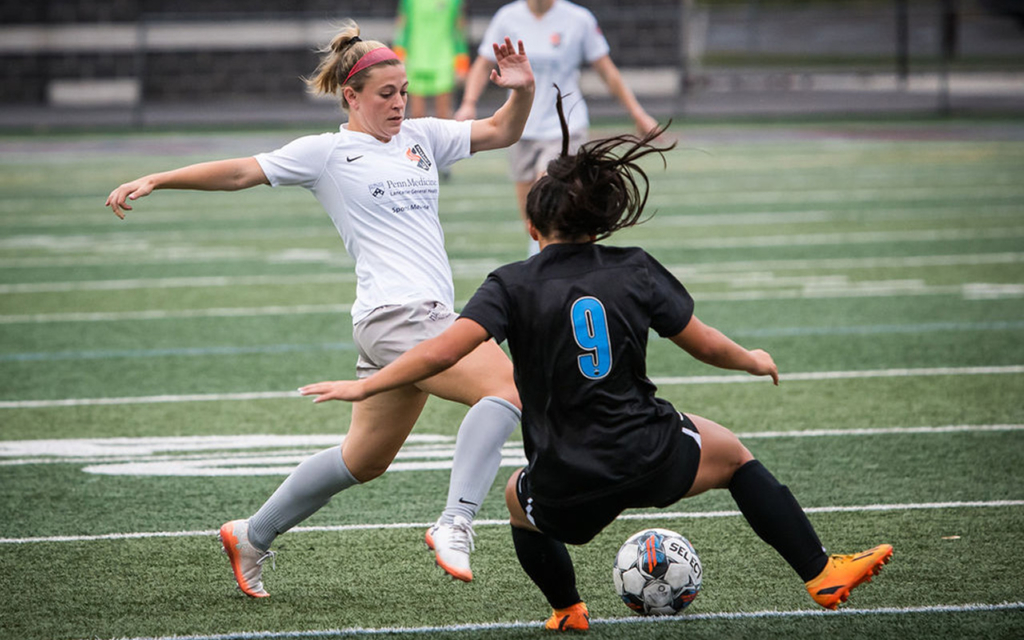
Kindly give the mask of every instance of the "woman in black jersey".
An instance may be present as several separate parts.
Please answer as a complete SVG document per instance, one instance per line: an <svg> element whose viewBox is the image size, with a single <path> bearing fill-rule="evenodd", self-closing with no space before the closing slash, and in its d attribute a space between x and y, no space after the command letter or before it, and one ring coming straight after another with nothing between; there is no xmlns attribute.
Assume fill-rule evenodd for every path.
<svg viewBox="0 0 1024 640"><path fill-rule="evenodd" d="M576 589L573 567L565 545L586 543L627 508L662 507L713 488L728 488L749 525L795 569L815 601L831 610L848 598L850 590L869 579L892 557L892 546L883 544L859 554L828 556L797 501L727 428L703 417L683 414L655 395L656 388L646 375L646 342L651 328L706 364L778 380L778 370L768 352L743 348L693 315L694 302L684 287L659 262L639 248L617 248L594 243L639 221L648 195L648 181L637 160L672 149L651 144L665 128L641 138L622 136L587 143L571 156L565 134L562 154L530 191L527 204L530 234L540 242L541 252L533 258L501 267L489 275L451 327L434 339L423 342L374 375L358 381L319 382L300 389L320 402L333 399L354 401L437 374L489 339L508 340L522 406L522 429L528 466L513 473L506 488L514 545L521 565L555 609L545 626L557 630L589 628L589 614Z"/></svg>

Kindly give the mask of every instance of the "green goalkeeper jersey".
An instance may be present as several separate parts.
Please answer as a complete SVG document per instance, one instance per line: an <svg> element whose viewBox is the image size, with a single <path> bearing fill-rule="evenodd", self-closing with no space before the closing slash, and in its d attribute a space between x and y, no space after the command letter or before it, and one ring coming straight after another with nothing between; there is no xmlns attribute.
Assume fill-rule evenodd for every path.
<svg viewBox="0 0 1024 640"><path fill-rule="evenodd" d="M435 95L449 92L454 88L457 64L463 69L468 68L468 48L462 29L462 0L401 0L399 7L399 27L395 42L396 51L403 56L409 81L409 92L416 95Z"/></svg>

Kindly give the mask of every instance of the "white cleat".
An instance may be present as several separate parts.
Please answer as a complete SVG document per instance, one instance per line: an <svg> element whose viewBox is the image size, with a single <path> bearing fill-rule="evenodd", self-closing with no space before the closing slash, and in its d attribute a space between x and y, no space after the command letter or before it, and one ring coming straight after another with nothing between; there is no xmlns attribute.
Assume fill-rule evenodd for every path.
<svg viewBox="0 0 1024 640"><path fill-rule="evenodd" d="M262 565L268 558L273 559L274 551L261 551L255 548L248 540L248 520L235 520L224 524L219 531L219 536L224 550L227 554L236 580L240 589L247 595L254 598L264 598L270 595L264 588L262 582Z"/></svg>
<svg viewBox="0 0 1024 640"><path fill-rule="evenodd" d="M462 516L455 516L453 524L445 524L439 520L426 531L425 540L428 547L434 551L437 565L454 578L466 582L472 581L473 577L470 567L469 556L474 549L474 539L475 533L469 520Z"/></svg>

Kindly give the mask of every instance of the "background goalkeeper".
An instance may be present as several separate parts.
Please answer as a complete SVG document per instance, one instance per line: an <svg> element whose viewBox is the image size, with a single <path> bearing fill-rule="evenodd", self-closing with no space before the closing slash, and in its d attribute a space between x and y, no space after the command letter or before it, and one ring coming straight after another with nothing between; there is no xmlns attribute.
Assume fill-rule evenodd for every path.
<svg viewBox="0 0 1024 640"><path fill-rule="evenodd" d="M399 4L394 49L404 62L409 82L409 114L413 119L427 116L427 97L434 97L434 115L441 118L452 118L452 93L458 80L464 79L469 67L468 47L464 33L464 5L462 0L401 0Z"/></svg>

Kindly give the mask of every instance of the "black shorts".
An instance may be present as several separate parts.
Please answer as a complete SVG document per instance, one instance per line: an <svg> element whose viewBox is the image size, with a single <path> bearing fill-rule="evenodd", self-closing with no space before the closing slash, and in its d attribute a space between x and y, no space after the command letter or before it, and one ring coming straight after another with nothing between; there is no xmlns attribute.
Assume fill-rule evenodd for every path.
<svg viewBox="0 0 1024 640"><path fill-rule="evenodd" d="M582 502L553 505L536 500L531 494L528 469L522 470L517 483L517 497L529 520L544 533L566 543L579 545L589 541L628 508L658 507L664 508L683 498L692 486L699 466L701 447L700 435L694 423L681 412L683 437L676 439L676 450L659 470L644 482L621 492L615 492Z"/></svg>

